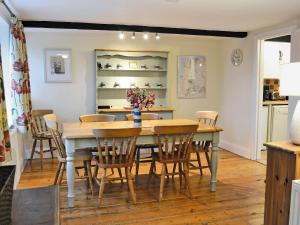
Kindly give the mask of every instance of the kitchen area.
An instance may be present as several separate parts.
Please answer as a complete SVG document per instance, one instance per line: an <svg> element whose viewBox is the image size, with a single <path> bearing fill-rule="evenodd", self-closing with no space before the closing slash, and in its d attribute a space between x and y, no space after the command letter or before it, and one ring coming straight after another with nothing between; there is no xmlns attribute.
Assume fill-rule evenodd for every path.
<svg viewBox="0 0 300 225"><path fill-rule="evenodd" d="M267 150L263 144L269 142L280 141L288 139L288 97L280 95L279 89L280 85L280 65L287 63L290 63L290 35L285 35L287 36L283 36L265 40L263 47L262 65L263 77L263 97L261 115L261 122L260 126L262 130L260 133L261 134L259 146L260 154L260 160L258 156L258 161L266 165L267 159Z"/></svg>

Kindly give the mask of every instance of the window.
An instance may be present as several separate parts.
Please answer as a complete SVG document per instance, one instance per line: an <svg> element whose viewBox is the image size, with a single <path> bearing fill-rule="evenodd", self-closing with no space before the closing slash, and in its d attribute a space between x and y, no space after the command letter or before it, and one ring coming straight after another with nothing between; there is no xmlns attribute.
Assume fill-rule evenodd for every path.
<svg viewBox="0 0 300 225"><path fill-rule="evenodd" d="M6 99L7 113L9 126L13 124L12 120L11 109L11 93L10 82L11 84L10 75L10 56L9 45L10 47L9 40L9 23L0 16L0 38L1 50L3 75L4 79L5 95Z"/></svg>

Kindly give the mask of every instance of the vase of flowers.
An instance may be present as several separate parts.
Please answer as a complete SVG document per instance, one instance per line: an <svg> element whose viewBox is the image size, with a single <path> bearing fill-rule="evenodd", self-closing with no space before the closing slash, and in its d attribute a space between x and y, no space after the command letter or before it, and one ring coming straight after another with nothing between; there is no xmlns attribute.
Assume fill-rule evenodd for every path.
<svg viewBox="0 0 300 225"><path fill-rule="evenodd" d="M141 126L142 121L141 118L141 110L144 108L148 109L154 105L155 98L155 94L150 92L148 92L144 89L141 89L137 87L133 88L131 88L127 90L127 100L133 108L133 116L134 126Z"/></svg>

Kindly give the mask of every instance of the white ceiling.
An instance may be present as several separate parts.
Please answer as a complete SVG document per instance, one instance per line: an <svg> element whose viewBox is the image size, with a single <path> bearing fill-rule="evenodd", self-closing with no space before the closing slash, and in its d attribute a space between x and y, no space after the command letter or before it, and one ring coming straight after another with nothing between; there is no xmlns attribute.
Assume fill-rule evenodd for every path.
<svg viewBox="0 0 300 225"><path fill-rule="evenodd" d="M249 31L276 24L290 20L300 16L300 0L10 0L11 3L19 17L24 20L40 20L57 21L80 22L137 25L187 28L236 31Z"/></svg>

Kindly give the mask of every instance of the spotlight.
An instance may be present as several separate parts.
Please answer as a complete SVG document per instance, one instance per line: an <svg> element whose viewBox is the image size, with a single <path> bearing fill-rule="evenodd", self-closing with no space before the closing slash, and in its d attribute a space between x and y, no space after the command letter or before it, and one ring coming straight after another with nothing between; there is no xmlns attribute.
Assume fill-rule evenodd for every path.
<svg viewBox="0 0 300 225"><path fill-rule="evenodd" d="M156 34L156 38L155 36L156 40L157 40L161 39L160 38L159 34L157 32Z"/></svg>
<svg viewBox="0 0 300 225"><path fill-rule="evenodd" d="M149 37L149 34L148 33L145 33L144 32L143 37L146 41Z"/></svg>
<svg viewBox="0 0 300 225"><path fill-rule="evenodd" d="M134 40L136 38L135 33L136 32L133 32L131 38L132 39Z"/></svg>
<svg viewBox="0 0 300 225"><path fill-rule="evenodd" d="M120 32L119 35L119 39L123 40L125 37L125 36L124 32Z"/></svg>

